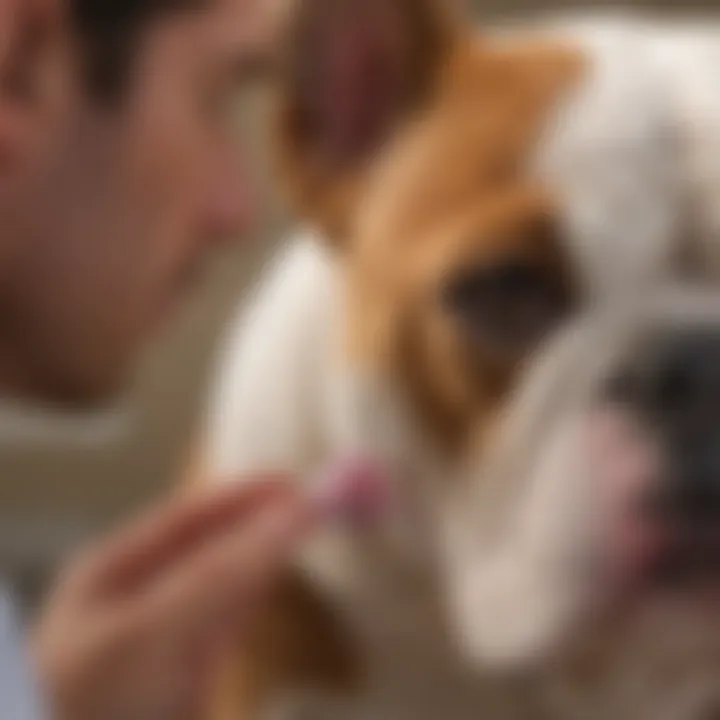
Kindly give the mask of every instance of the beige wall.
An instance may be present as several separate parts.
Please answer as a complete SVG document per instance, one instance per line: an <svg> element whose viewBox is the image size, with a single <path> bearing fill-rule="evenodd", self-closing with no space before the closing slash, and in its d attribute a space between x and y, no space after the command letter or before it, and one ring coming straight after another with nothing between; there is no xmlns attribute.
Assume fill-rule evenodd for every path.
<svg viewBox="0 0 720 720"><path fill-rule="evenodd" d="M31 434L24 440L0 428L0 563L15 559L31 565L51 559L94 529L103 527L172 485L177 477L191 438L219 331L258 266L281 237L282 224L274 202L270 202L252 248L233 248L217 260L207 280L174 326L157 341L131 395L131 419L128 436L84 446L61 438L40 440ZM534 0L511 0L495 3L495 8L538 8ZM640 0L635 4L666 8L679 3ZM601 3L587 2L561 4L591 6ZM265 167L261 151L257 159L260 167ZM705 7L717 7L717 2L705 2ZM263 114L257 111L254 118L261 121Z"/></svg>

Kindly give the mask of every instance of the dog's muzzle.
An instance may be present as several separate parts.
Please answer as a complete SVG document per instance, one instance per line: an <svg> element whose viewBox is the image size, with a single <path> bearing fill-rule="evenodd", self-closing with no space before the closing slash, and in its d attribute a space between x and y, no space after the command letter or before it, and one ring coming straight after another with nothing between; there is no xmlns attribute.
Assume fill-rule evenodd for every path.
<svg viewBox="0 0 720 720"><path fill-rule="evenodd" d="M654 580L673 586L684 586L688 583L707 582L720 583L720 324L716 326L682 327L661 333L614 378L608 389L609 398L629 410L653 439L658 452L658 473L637 498L637 513L640 521L655 529L655 536L660 539L652 558L651 569Z"/></svg>

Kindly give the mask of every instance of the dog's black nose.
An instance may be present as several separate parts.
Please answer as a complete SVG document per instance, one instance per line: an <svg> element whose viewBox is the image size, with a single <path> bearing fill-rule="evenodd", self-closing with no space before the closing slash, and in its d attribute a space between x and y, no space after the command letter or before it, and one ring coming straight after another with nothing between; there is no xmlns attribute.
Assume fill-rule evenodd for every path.
<svg viewBox="0 0 720 720"><path fill-rule="evenodd" d="M657 426L657 430L666 454L666 484L661 494L664 499L662 506L671 521L689 531L701 530L711 525L720 525L720 329L683 329L666 337L649 359L645 380L645 403L651 419Z"/></svg>

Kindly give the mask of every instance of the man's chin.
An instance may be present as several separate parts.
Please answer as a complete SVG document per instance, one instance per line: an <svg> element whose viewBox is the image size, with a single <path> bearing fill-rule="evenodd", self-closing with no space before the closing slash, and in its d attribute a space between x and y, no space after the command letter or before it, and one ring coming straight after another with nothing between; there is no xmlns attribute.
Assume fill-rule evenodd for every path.
<svg viewBox="0 0 720 720"><path fill-rule="evenodd" d="M130 425L130 411L124 397L117 396L111 401L81 404L46 400L15 398L0 402L0 436L5 443L25 444L78 445L86 446L111 445L123 440L127 435Z"/></svg>
<svg viewBox="0 0 720 720"><path fill-rule="evenodd" d="M104 413L122 403L126 396L131 379L130 372L107 368L100 371L91 371L58 373L51 379L37 385L36 391L28 394L27 400L43 406L50 411L65 414L83 414Z"/></svg>
<svg viewBox="0 0 720 720"><path fill-rule="evenodd" d="M96 436L102 428L102 434L107 435L111 428L114 436L126 423L128 400L131 376L126 372L110 371L108 367L104 372L61 371L57 367L53 373L46 367L39 373L19 378L8 384L3 392L0 402L0 430L5 434L4 428L16 435L24 427L23 435L41 432L53 435L57 432L64 434L69 430L74 434L87 431Z"/></svg>

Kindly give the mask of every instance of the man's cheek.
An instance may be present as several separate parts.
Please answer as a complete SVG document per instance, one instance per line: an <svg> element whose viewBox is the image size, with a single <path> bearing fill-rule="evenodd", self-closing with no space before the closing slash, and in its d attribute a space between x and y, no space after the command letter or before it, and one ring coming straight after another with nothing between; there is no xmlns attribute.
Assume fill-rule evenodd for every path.
<svg viewBox="0 0 720 720"><path fill-rule="evenodd" d="M205 213L207 220L207 233L212 238L220 240L235 239L238 233L249 230L255 220L259 203L256 191L251 183L243 162L237 155L237 151L228 150L218 161L211 173L205 203Z"/></svg>

